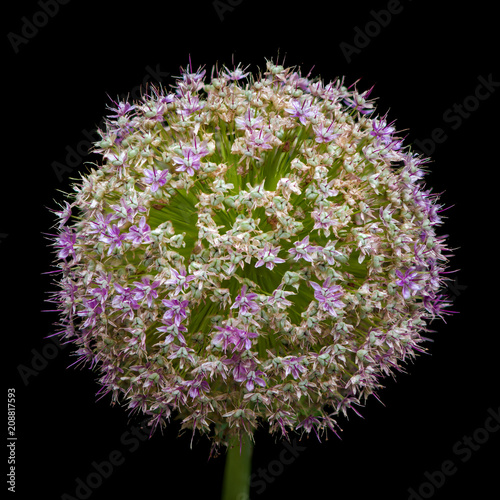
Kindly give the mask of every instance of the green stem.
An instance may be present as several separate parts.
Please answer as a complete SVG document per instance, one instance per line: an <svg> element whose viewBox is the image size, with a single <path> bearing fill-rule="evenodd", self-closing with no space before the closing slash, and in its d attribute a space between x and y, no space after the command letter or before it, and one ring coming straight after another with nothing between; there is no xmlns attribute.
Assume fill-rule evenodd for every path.
<svg viewBox="0 0 500 500"><path fill-rule="evenodd" d="M245 432L241 438L241 455L240 452L240 437L238 436L231 438L228 449L226 459L223 483L222 500L249 500L251 466L251 462L253 447L253 442Z"/></svg>

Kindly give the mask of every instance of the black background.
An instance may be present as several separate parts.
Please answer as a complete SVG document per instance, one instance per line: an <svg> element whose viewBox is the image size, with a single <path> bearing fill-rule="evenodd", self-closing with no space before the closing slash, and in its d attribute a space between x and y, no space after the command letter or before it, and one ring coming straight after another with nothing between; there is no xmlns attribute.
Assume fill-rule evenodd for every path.
<svg viewBox="0 0 500 500"><path fill-rule="evenodd" d="M426 181L450 208L440 234L449 234L448 243L456 251L450 267L459 270L450 292L457 315L435 323L430 355L422 356L394 381L389 379L380 396L385 406L371 399L361 413L342 421L342 441L333 436L320 444L313 436L298 443L303 447L293 463L283 466L276 464L283 446L264 431L257 432L253 468L275 471L264 492L252 487L252 499L317 497L405 499L448 459L457 467L441 487L421 490L422 499L489 498L488 490L498 484L493 469L498 465L499 435L493 431L465 463L453 450L469 448L462 439L484 426L489 410L499 411L497 292L488 288L497 283L498 183L498 87L466 118L458 118L453 105L474 105L473 95L482 77L500 81L494 36L494 10L488 2L461 3L402 2L386 27L369 26L368 45L346 57L339 46L343 41L355 47L354 38L374 19L372 13L394 5L384 1L369 3L232 1L233 7L219 13L212 2L105 2L72 0L44 22L41 5L33 1L11 4L3 43L7 53L4 75L7 131L2 132L1 262L2 266L2 332L7 368L6 386L16 388L16 498L77 498L77 479L85 480L94 469L92 463L107 460L112 452L124 458L88 497L94 500L109 498L219 498L224 458L208 460L209 442L195 437L191 451L189 434L178 438L176 423L140 445L130 432L141 425L141 418L130 419L123 408L110 406L108 396L96 402L97 385L91 371L70 368L70 349L49 347L55 314L42 312L50 285L51 253L42 233L50 231L53 220L46 207L53 207L91 156L75 160L72 171L55 172L54 162L67 165L68 148L85 149L85 131L92 133L102 118L109 98L137 89L154 70L167 85L191 59L194 67L231 64L232 58L253 70L278 55L288 65L298 65L327 81L344 74L349 85L359 79L358 88L364 91L374 85L380 114L387 112L410 142L429 139L434 129L442 127L446 140L432 145L432 171ZM36 33L15 48L6 34L22 35L23 25L34 18L41 24Z"/></svg>

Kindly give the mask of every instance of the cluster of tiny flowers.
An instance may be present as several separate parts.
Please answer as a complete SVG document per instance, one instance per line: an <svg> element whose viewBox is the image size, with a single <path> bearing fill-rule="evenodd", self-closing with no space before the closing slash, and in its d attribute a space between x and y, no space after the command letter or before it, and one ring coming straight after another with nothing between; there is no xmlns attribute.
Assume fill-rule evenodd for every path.
<svg viewBox="0 0 500 500"><path fill-rule="evenodd" d="M52 238L59 276L53 298L60 312L58 335L75 344L77 360L99 370L100 392L150 417L153 428L179 415L183 428L209 435L215 446L226 445L232 435L252 434L258 425L267 424L270 432L311 431L339 430L337 417L362 404L381 387L381 378L403 369L405 363L421 352L430 321L447 313L448 300L442 293L448 257L444 239L434 233L441 220L437 197L422 186L424 160L402 144L387 116L377 116L368 91L362 93L338 79L330 83L302 77L298 70L267 62L266 71L254 77L240 68L217 70L207 83L205 70L187 67L170 89L152 87L139 102L116 102L111 105L106 127L94 148L103 160L77 183L57 213L59 230Z"/></svg>

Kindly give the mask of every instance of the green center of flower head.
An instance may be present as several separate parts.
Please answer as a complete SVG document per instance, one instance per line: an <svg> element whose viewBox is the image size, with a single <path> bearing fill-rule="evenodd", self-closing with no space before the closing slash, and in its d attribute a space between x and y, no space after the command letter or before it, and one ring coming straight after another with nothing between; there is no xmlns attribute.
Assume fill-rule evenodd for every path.
<svg viewBox="0 0 500 500"><path fill-rule="evenodd" d="M297 71L267 62L267 71L256 79L239 69L222 72L205 85L205 71L185 70L171 93L154 87L139 103L116 102L96 150L104 162L83 178L72 199L59 214L61 230L55 240L63 276L57 298L63 311L63 335L76 343L80 358L101 366L103 389L150 415L154 426L176 412L185 426L211 435L215 443L226 443L231 433L252 432L259 420L268 422L271 431L335 429L335 415L361 402L380 387L379 377L401 369L401 363L422 349L420 333L426 330L426 320L443 315L446 302L441 293L445 258L443 239L436 236L433 228L441 222L435 196L421 186L423 160L406 150L385 117L372 117L375 110L367 95L345 87L339 79L329 84L301 77Z"/></svg>

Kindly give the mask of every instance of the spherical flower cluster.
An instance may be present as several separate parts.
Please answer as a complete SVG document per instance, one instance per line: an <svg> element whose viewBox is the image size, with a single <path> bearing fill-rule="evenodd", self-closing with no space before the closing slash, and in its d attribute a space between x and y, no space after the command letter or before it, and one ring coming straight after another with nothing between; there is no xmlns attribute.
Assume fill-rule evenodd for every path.
<svg viewBox="0 0 500 500"><path fill-rule="evenodd" d="M152 87L139 102L115 102L95 149L103 161L82 178L58 213L58 234L53 237L60 277L54 299L61 311L60 336L76 345L77 362L88 362L100 371L101 391L150 416L153 428L178 414L184 427L209 435L217 446L235 435L252 434L259 423L267 423L271 432L338 430L337 417L378 391L382 377L402 369L402 365L422 350L429 321L444 314L447 300L441 293L447 259L444 239L434 233L441 220L437 197L422 185L424 160L405 147L385 115L377 117L368 93L345 87L341 79L327 84L268 61L265 73L254 77L240 68L221 70L207 83L204 70L185 69L170 90Z"/></svg>

